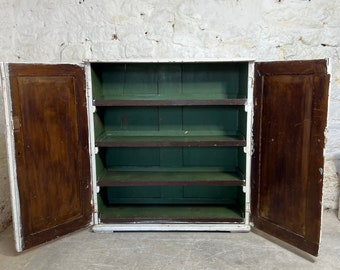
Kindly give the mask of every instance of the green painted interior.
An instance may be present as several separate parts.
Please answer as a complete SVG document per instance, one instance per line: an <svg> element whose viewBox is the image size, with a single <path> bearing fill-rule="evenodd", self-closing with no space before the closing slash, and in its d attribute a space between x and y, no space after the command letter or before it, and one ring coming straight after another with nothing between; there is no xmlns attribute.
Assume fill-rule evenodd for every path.
<svg viewBox="0 0 340 270"><path fill-rule="evenodd" d="M100 208L106 216L126 215L135 216L131 207L154 206L146 210L153 212L144 216L154 216L159 210L159 205L163 205L163 211L178 212L178 216L185 215L189 218L195 216L193 205L201 207L199 213L206 206L216 205L216 216L234 215L225 206L230 205L241 213L244 211L244 193L242 189L246 167L246 158L242 147L217 147L213 145L200 147L100 147L96 159L98 182L102 179L109 181L121 181L120 186L101 186L99 196L105 202ZM138 63L92 64L93 98L99 100L153 100L157 99L188 100L246 99L248 83L248 62L239 63ZM212 139L218 140L246 140L246 122L247 116L244 106L237 105L223 106L210 104L202 106L99 106L94 114L95 136L97 141L117 140L126 142L151 141L164 141L169 142L179 140L185 141L198 136L202 141ZM179 180L185 183L181 185L156 185L161 181ZM131 186L128 181L147 181L149 177L151 184ZM235 186L216 185L216 181L227 181L234 180ZM201 180L199 185L190 184L190 181ZM209 185L209 181L215 181L214 186ZM128 186L123 186L124 180Z"/></svg>
<svg viewBox="0 0 340 270"><path fill-rule="evenodd" d="M186 97L201 99L242 98L246 98L247 94L248 70L248 62L234 63L214 63L118 63L114 64L110 63L105 64L101 63L92 65L95 80L92 79L95 86L95 90L93 94L94 99L139 99L143 98L182 99Z"/></svg>
<svg viewBox="0 0 340 270"><path fill-rule="evenodd" d="M100 148L99 155L103 163L106 168L123 166L140 167L222 167L226 171L236 171L239 167L239 156L240 152L238 147L171 147L167 148L155 147L114 147L112 148Z"/></svg>
<svg viewBox="0 0 340 270"><path fill-rule="evenodd" d="M101 187L101 194L105 202L110 205L113 204L179 204L216 204L214 205L228 204L237 205L239 202L239 189L243 187L231 187L207 186L203 187L199 186L140 186L136 187Z"/></svg>
<svg viewBox="0 0 340 270"><path fill-rule="evenodd" d="M226 187L212 186L214 187L206 186L205 187L199 186L172 186L168 187L162 186L140 186L136 187L105 187L101 188L101 194L107 204L174 204L230 204L235 205L239 203L238 195L239 195L238 189L241 187Z"/></svg>
<svg viewBox="0 0 340 270"><path fill-rule="evenodd" d="M130 131L136 133L140 132L151 136L164 135L171 134L172 136L181 135L186 135L188 136L197 134L202 136L207 135L237 135L245 137L246 131L246 113L243 106L175 106L171 107L98 107L95 117L95 124L96 128L95 132L96 138L104 132Z"/></svg>
<svg viewBox="0 0 340 270"><path fill-rule="evenodd" d="M158 205L148 205L144 204L126 205L119 205L109 206L106 204L99 198L98 203L101 221L105 223L116 222L154 222L156 221L161 223L164 222L166 223L175 221L210 222L242 222L244 219L244 214L237 205Z"/></svg>
<svg viewBox="0 0 340 270"><path fill-rule="evenodd" d="M98 179L98 185L102 186L106 186L110 185L114 186L125 185L146 185L145 183L151 186L168 185L166 186L175 185L199 185L208 185L212 182L216 182L215 185L243 185L245 180L243 175L239 172L227 172L222 169L224 168L214 167L168 167L139 167L135 168L123 167L117 167L109 169L105 169Z"/></svg>

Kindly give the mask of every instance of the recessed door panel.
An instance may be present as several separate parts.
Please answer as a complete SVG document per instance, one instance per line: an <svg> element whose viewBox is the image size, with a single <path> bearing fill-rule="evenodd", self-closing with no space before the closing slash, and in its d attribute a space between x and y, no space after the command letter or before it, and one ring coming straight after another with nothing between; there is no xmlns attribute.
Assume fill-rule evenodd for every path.
<svg viewBox="0 0 340 270"><path fill-rule="evenodd" d="M20 205L21 228L22 238L22 249L29 248L85 226L90 223L91 215L90 194L90 180L88 142L87 115L83 68L70 65L26 65L14 64L9 66L9 71L12 102L16 170L17 174L17 183Z"/></svg>
<svg viewBox="0 0 340 270"><path fill-rule="evenodd" d="M320 237L322 184L324 136L324 131L326 123L328 87L329 77L326 73L326 61L305 61L258 63L255 67L254 120L254 152L252 166L252 216L255 226L262 230L314 255L317 255Z"/></svg>

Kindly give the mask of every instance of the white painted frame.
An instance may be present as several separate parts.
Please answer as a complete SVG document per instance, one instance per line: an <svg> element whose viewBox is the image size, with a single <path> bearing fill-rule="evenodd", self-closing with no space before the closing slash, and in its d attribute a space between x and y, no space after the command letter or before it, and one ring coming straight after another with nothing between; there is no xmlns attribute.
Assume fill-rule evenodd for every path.
<svg viewBox="0 0 340 270"><path fill-rule="evenodd" d="M245 107L247 114L247 135L246 139L247 145L245 148L246 158L246 184L244 188L244 191L246 195L245 204L245 224L250 224L250 213L251 209L250 205L251 199L251 162L253 151L253 123L254 113L253 100L254 78L254 65L255 65L254 61L249 61L248 68L248 84L247 103Z"/></svg>
<svg viewBox="0 0 340 270"><path fill-rule="evenodd" d="M21 219L20 200L19 196L19 192L17 182L17 174L15 156L14 130L13 126L12 109L12 103L9 88L10 90L9 73L8 68L8 64L2 63L0 67L1 73L1 78L0 82L3 94L5 117L5 129L7 152L9 178L11 198L12 218L14 233L15 247L18 252L21 252L23 249L23 241Z"/></svg>
<svg viewBox="0 0 340 270"><path fill-rule="evenodd" d="M87 106L88 128L89 152L90 160L90 164L92 192L92 201L91 201L93 212L92 224L99 224L97 194L99 192L99 188L97 186L97 182L96 159L96 154L99 148L95 147L94 128L94 124L93 113L95 113L96 108L93 104L92 89L92 83L91 68L90 63L85 63L85 69L86 91Z"/></svg>
<svg viewBox="0 0 340 270"><path fill-rule="evenodd" d="M106 61L86 61L86 76L87 86L89 129L90 153L90 157L92 177L93 205L94 225L91 229L95 232L133 231L219 231L242 232L250 232L250 192L251 170L251 158L253 150L252 132L253 120L253 106L254 60L244 59L229 60L227 59L143 59L131 59L127 60ZM97 185L96 165L95 156L99 149L95 146L93 114L97 108L92 103L92 91L91 68L91 63L189 63L227 62L225 63L235 62L248 62L247 101L245 105L245 110L247 113L247 134L246 136L247 146L243 148L246 155L246 182L242 189L245 194L245 215L244 222L236 223L175 223L120 223L102 224L98 215L97 193L100 191Z"/></svg>
<svg viewBox="0 0 340 270"><path fill-rule="evenodd" d="M187 223L125 223L100 224L93 226L92 231L98 233L126 232L140 231L141 232L164 232L175 231L200 232L204 231L227 232L250 232L250 225L241 223Z"/></svg>

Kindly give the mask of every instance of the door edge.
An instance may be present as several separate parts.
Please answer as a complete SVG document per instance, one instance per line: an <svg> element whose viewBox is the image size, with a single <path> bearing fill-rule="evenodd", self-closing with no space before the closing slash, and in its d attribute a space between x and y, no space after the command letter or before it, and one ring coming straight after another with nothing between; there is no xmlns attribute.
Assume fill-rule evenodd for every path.
<svg viewBox="0 0 340 270"><path fill-rule="evenodd" d="M7 155L8 169L10 188L11 206L12 214L12 218L14 233L15 247L17 252L23 251L23 242L20 210L20 203L19 192L17 182L16 168L15 151L14 134L12 112L12 106L11 99L9 91L10 88L8 64L1 63L0 69L1 71L1 83L0 87L2 90L4 106L5 118L5 131L6 145Z"/></svg>

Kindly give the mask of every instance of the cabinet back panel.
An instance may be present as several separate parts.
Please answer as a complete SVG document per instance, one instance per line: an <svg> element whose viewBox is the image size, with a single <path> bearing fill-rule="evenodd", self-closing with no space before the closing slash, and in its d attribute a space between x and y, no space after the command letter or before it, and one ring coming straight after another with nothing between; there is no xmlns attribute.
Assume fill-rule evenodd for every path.
<svg viewBox="0 0 340 270"><path fill-rule="evenodd" d="M102 155L105 167L122 166L142 166L140 167L159 166L160 164L160 148L108 148L106 149L101 149L100 154Z"/></svg>
<svg viewBox="0 0 340 270"><path fill-rule="evenodd" d="M157 67L153 65L145 64L140 64L136 65L126 65L126 69L123 88L123 95L157 95L158 93L157 82L158 80Z"/></svg>
<svg viewBox="0 0 340 270"><path fill-rule="evenodd" d="M120 64L116 64L118 65L100 66L106 68L101 72L103 73L99 73L99 76L101 76L102 86L102 93L100 94L107 95L123 95L124 91L125 77L125 65ZM112 92L113 90L114 88L114 92Z"/></svg>
<svg viewBox="0 0 340 270"><path fill-rule="evenodd" d="M224 95L228 97L238 97L239 83L239 71L237 65L227 65L224 63L212 63L208 64L201 65L193 64L189 64L183 65L183 93L188 94L195 94L200 93L204 95Z"/></svg>
<svg viewBox="0 0 340 270"><path fill-rule="evenodd" d="M98 108L97 113L99 117L95 123L96 125L105 127L106 131L123 131L127 130L134 131L161 131L172 130L195 131L222 131L224 134L235 135L240 133L245 135L246 125L246 120L245 113L242 106L204 106L182 107L112 107Z"/></svg>
<svg viewBox="0 0 340 270"><path fill-rule="evenodd" d="M182 147L175 147L164 149L165 148L150 147L140 148L136 147L132 148L127 148L124 147L120 148L110 148L100 149L99 155L100 155L106 168L121 166L146 167L154 166L159 167L223 167L227 171L234 171L239 167L238 163L239 159L238 155L240 154L237 147Z"/></svg>
<svg viewBox="0 0 340 270"><path fill-rule="evenodd" d="M238 157L237 165L238 163L238 169L241 171L239 172L245 173L246 171L246 156L244 152L244 149L242 148L238 148L238 154L237 159Z"/></svg>
<svg viewBox="0 0 340 270"><path fill-rule="evenodd" d="M118 107L114 108L110 107L102 110L98 109L98 113L101 117L107 130L159 130L159 109L156 107Z"/></svg>
<svg viewBox="0 0 340 270"><path fill-rule="evenodd" d="M162 95L177 96L181 94L182 94L182 65L180 64L159 64L158 67L158 89L159 89L158 93Z"/></svg>

